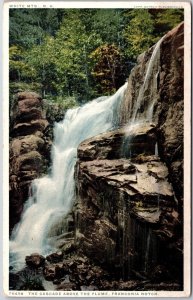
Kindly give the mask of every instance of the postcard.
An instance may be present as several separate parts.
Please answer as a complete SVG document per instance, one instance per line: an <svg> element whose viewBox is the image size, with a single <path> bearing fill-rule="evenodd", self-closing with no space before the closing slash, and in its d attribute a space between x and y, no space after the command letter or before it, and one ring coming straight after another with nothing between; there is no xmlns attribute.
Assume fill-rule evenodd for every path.
<svg viewBox="0 0 193 300"><path fill-rule="evenodd" d="M4 2L3 41L3 88L3 113L4 171L3 194L4 198L3 221L4 264L3 268L4 294L9 297L182 297L190 297L191 263L190 257L191 245L191 81L191 3L184 1L179 2L117 1L9 1Z"/></svg>

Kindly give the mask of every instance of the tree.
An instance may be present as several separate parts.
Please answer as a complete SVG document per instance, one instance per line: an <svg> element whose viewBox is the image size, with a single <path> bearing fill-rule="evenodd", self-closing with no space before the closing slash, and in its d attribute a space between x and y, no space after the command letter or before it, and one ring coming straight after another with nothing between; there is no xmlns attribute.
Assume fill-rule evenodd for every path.
<svg viewBox="0 0 193 300"><path fill-rule="evenodd" d="M60 23L64 14L65 10L49 9L10 9L9 18L9 26L10 30L9 37L10 45L16 45L21 46L25 49L29 49L29 48L42 43L45 36L50 35L54 36L57 30L59 29Z"/></svg>
<svg viewBox="0 0 193 300"><path fill-rule="evenodd" d="M10 80L20 81L21 80L26 79L24 80L31 78L29 79L35 78L36 74L36 72L35 68L30 66L24 59L25 55L24 51L22 48L15 45L14 45L9 48L9 68Z"/></svg>
<svg viewBox="0 0 193 300"><path fill-rule="evenodd" d="M121 56L120 49L113 44L106 44L97 48L96 50L91 53L90 57L93 59L94 63L92 74L98 83L102 93L114 93L119 86L119 83L121 78L122 70L122 60Z"/></svg>
<svg viewBox="0 0 193 300"><path fill-rule="evenodd" d="M122 85L129 74L131 68L135 62L138 55L149 48L162 36L169 30L183 20L183 10L177 9L10 9L10 86L17 85L25 87L24 83L33 86L42 87L42 94L47 97L52 97L53 99L65 97L74 97L81 102L85 102L96 96L100 96L102 93L107 94L111 93Z"/></svg>
<svg viewBox="0 0 193 300"><path fill-rule="evenodd" d="M57 33L54 43L55 43L55 62L57 74L58 75L57 88L59 94L63 94L67 93L71 96L75 94L79 100L83 97L85 101L90 98L91 94L90 71L90 67L89 54L95 47L99 45L101 41L99 36L93 32L87 33L86 28L82 21L80 17L80 11L74 10L69 10L68 15L64 18L60 28Z"/></svg>
<svg viewBox="0 0 193 300"><path fill-rule="evenodd" d="M131 10L130 10L125 14L128 18L128 23L124 30L123 29L123 34L126 40L127 44L127 49L126 51L128 56L135 60L139 54L143 52L149 48L155 42L153 34L154 27L154 23L151 15L148 11L147 9L135 9Z"/></svg>
<svg viewBox="0 0 193 300"><path fill-rule="evenodd" d="M115 45L120 47L122 43L122 32L124 24L123 23L123 18L122 14L123 10L121 9L98 9L92 17L91 22L92 26L92 30L96 32L101 38L102 43L115 44Z"/></svg>
<svg viewBox="0 0 193 300"><path fill-rule="evenodd" d="M54 38L50 36L46 36L43 41L41 45L37 45L28 50L25 56L25 60L28 65L32 67L31 68L36 70L36 76L35 80L38 82L41 82L42 88L42 95L44 96L49 93L56 94L57 92L55 85L55 82L57 79L55 63L54 44Z"/></svg>
<svg viewBox="0 0 193 300"><path fill-rule="evenodd" d="M149 10L150 13L154 19L154 35L160 38L162 36L168 32L170 30L176 26L181 22L184 20L184 13L183 9L159 9L155 10Z"/></svg>

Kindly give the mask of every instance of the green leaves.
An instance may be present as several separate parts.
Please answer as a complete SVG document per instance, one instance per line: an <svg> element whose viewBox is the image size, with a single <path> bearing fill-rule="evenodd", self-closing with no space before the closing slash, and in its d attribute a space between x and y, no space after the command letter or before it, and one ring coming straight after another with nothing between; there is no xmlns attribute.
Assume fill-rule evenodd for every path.
<svg viewBox="0 0 193 300"><path fill-rule="evenodd" d="M131 9L124 12L124 21L125 25L123 31L123 35L125 39L125 52L128 57L133 60L136 60L137 56L146 50L154 44L166 33L171 29L180 23L183 19L183 10L179 9Z"/></svg>
<svg viewBox="0 0 193 300"><path fill-rule="evenodd" d="M128 24L125 28L123 32L123 34L127 42L127 53L131 58L136 59L139 54L143 52L150 47L151 44L154 43L153 29L154 29L153 25L153 21L150 13L145 9L136 9L138 10L133 10L129 12L128 16L130 20Z"/></svg>
<svg viewBox="0 0 193 300"><path fill-rule="evenodd" d="M30 66L24 59L25 54L23 49L15 45L14 45L10 47L9 52L9 63L10 79L14 80L15 79L21 80L24 79L33 78L36 76L36 72L35 68Z"/></svg>
<svg viewBox="0 0 193 300"><path fill-rule="evenodd" d="M73 97L80 102L85 102L93 98L102 94L111 94L123 84L129 74L130 68L136 60L137 56L148 49L152 45L169 30L183 20L183 10L177 9L10 9L10 81L15 84L18 82L22 87L21 82L35 86L42 87L41 91L44 97L55 99L64 99L64 103L68 97Z"/></svg>
<svg viewBox="0 0 193 300"><path fill-rule="evenodd" d="M98 82L100 87L103 94L110 93L114 93L117 88L119 80L121 77L122 61L121 56L120 49L113 44L106 44L99 47L94 51L90 54L90 58L93 59L94 65L92 70L92 74L97 82Z"/></svg>

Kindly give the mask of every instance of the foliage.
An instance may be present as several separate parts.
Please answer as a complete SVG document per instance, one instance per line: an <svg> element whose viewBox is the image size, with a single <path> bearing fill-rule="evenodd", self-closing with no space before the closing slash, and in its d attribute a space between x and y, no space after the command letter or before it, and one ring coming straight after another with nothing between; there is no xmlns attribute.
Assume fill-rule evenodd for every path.
<svg viewBox="0 0 193 300"><path fill-rule="evenodd" d="M14 45L9 48L9 61L10 79L13 80L17 78L18 78L18 80L26 79L30 78L34 78L36 75L36 71L33 65L31 68L29 64L25 62L24 57L23 49L15 45Z"/></svg>
<svg viewBox="0 0 193 300"><path fill-rule="evenodd" d="M80 12L76 10L70 10L68 13L68 17L64 18L59 31L57 33L55 41L55 61L56 71L58 75L58 80L56 84L57 93L60 95L64 95L64 91L68 91L68 95L75 95L78 99L89 100L91 93L90 87L91 85L89 53L96 47L100 44L101 41L99 36L94 32L86 32L86 27L80 17Z"/></svg>
<svg viewBox="0 0 193 300"><path fill-rule="evenodd" d="M95 97L105 94L109 94L120 87L125 81L128 76L131 67L139 54L146 50L156 42L162 36L169 30L183 20L183 10L177 9L25 9L10 9L10 92L13 92L13 87L18 85L27 84L32 87L36 86L40 89L43 96L57 102L63 97L65 105L75 105L74 101L66 102L67 97L72 97L78 101L83 103Z"/></svg>
<svg viewBox="0 0 193 300"><path fill-rule="evenodd" d="M43 286L42 281L40 277L37 273L38 272L28 270L24 270L21 275L21 280L22 284L20 288L20 290L27 290L34 291L41 290L45 290Z"/></svg>
<svg viewBox="0 0 193 300"><path fill-rule="evenodd" d="M93 30L101 37L102 43L115 44L120 47L122 39L123 21L123 10L119 9L98 9L92 17L93 23Z"/></svg>
<svg viewBox="0 0 193 300"><path fill-rule="evenodd" d="M120 49L113 44L106 44L99 47L90 54L90 56L93 60L94 62L94 66L92 72L92 74L96 80L96 82L98 82L100 87L103 94L107 93L111 93L115 92L119 85L119 78L121 78L122 62L121 54Z"/></svg>
<svg viewBox="0 0 193 300"><path fill-rule="evenodd" d="M78 102L77 102L75 97L71 96L66 97L58 96L53 98L49 96L48 98L47 96L47 99L48 103L53 104L57 104L58 106L59 107L64 111L68 109L77 107L78 106Z"/></svg>
<svg viewBox="0 0 193 300"><path fill-rule="evenodd" d="M158 37L159 38L165 34L171 29L178 25L179 23L183 21L184 17L184 13L182 9L158 9L154 10L150 10L150 12L152 16L154 19L154 35Z"/></svg>
<svg viewBox="0 0 193 300"><path fill-rule="evenodd" d="M35 46L26 53L25 60L26 62L31 68L36 70L36 80L37 82L41 82L42 86L42 95L45 96L46 92L49 93L53 90L54 90L54 86L56 78L55 74L54 55L53 47L54 42L53 37L47 36L46 35L43 42L41 45L37 45Z"/></svg>
<svg viewBox="0 0 193 300"><path fill-rule="evenodd" d="M128 55L134 59L136 59L139 54L143 52L151 46L155 41L153 34L153 29L154 29L152 16L151 15L148 11L147 9L138 9L136 10L132 10L127 13L127 14L129 21L128 25L125 28L123 34L127 42L128 47L127 48Z"/></svg>
<svg viewBox="0 0 193 300"><path fill-rule="evenodd" d="M182 9L131 9L123 11L124 19L124 24L123 35L125 39L125 51L127 56L132 60L136 60L138 55L145 51L159 40L163 35L183 21L184 13Z"/></svg>
<svg viewBox="0 0 193 300"><path fill-rule="evenodd" d="M64 14L64 10L50 9L35 9L29 8L31 9L10 9L10 20L9 18L10 26L10 45L17 45L29 49L35 45L41 45L46 34L54 35L59 28L62 19Z"/></svg>

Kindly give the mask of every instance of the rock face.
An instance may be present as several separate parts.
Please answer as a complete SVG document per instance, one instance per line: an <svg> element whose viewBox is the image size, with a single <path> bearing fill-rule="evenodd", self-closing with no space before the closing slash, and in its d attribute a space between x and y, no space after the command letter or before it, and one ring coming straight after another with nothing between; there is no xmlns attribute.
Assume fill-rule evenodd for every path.
<svg viewBox="0 0 193 300"><path fill-rule="evenodd" d="M78 199L74 210L76 226L76 242L86 255L93 258L98 263L110 269L124 279L131 278L150 279L157 283L164 278L178 282L182 288L183 258L183 228L182 224L183 182L183 31L183 23L167 34L156 46L139 57L137 65L132 71L128 81L128 86L122 106L120 120L121 128L84 141L78 148L78 161L76 167L76 178ZM134 126L127 127L131 125L134 118L140 121Z"/></svg>
<svg viewBox="0 0 193 300"><path fill-rule="evenodd" d="M158 254L158 249L163 248L166 243L172 244L176 239L176 233L173 232L174 224L179 225L178 214L175 210L176 205L172 186L168 180L168 168L153 151L150 155L145 154L137 155L129 159L121 158L113 159L109 159L108 150L111 154L112 149L109 147L104 154L94 157L92 152L90 158L87 152L89 148L92 149L93 139L82 142L79 148L81 154L81 160L77 163L76 172L77 192L79 198L75 212L76 216L77 238L80 247L89 257L93 257L97 262L110 268L116 269L118 274L125 279L134 276L136 271L145 276L149 276L155 267L162 264L162 259L166 264L168 252L166 250L167 255L160 258ZM117 131L105 134L96 137L96 141L100 145L104 140L108 141L109 135L115 136L115 145L117 142ZM85 157L82 152L83 148L87 149ZM170 265L173 271L173 266L170 261Z"/></svg>
<svg viewBox="0 0 193 300"><path fill-rule="evenodd" d="M160 106L158 110L159 117L158 121L158 125L160 132L159 137L160 143L160 156L168 165L170 175L170 179L172 183L180 206L183 206L183 141L184 121L183 117L184 113L184 31L183 33L184 27L182 23L181 25L169 32L166 36L162 44L161 52L162 52L161 60L160 89Z"/></svg>
<svg viewBox="0 0 193 300"><path fill-rule="evenodd" d="M155 149L156 139L156 129L154 124L145 124L142 126L138 125L133 127L129 129L126 127L113 131L108 132L92 138L81 143L78 148L78 157L82 160L105 159L119 158L124 157L135 156L139 153L144 153L149 154L154 153Z"/></svg>
<svg viewBox="0 0 193 300"><path fill-rule="evenodd" d="M10 230L19 220L23 207L24 201L26 201L30 194L30 185L33 179L38 177L45 172L48 164L51 142L45 135L46 128L48 127L48 121L43 117L42 106L42 99L38 94L31 92L22 92L17 94L11 114L11 123L10 134L11 138L10 145Z"/></svg>
<svg viewBox="0 0 193 300"><path fill-rule="evenodd" d="M181 24L165 35L160 44L160 48L158 52L159 56L154 57L154 64L151 66L146 87L143 94L143 98L139 107L138 112L143 118L145 115L149 101L154 103L153 116L153 120L157 127L158 137L158 148L160 157L165 161L169 169L169 176L174 188L175 194L180 206L183 204L183 131L184 95L183 91L184 75L184 25L182 22ZM139 57L137 66L132 71L128 81L128 88L122 106L120 117L120 121L122 125L127 124L132 117L135 108L135 104L140 93L140 89L145 81L145 76L147 72L151 57L154 47Z"/></svg>

